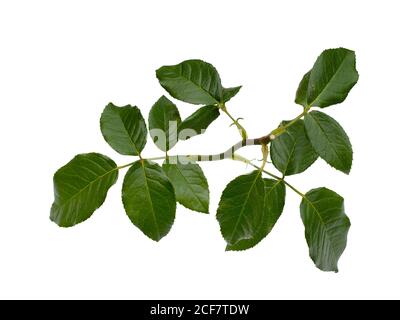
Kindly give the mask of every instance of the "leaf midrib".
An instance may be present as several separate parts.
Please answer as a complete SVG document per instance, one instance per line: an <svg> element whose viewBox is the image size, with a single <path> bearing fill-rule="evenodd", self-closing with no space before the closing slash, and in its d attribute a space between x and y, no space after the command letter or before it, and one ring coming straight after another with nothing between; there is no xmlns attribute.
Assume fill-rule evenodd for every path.
<svg viewBox="0 0 400 320"><path fill-rule="evenodd" d="M132 138L127 129L120 113L120 112L117 111L117 115L119 120L121 121L122 125L122 126L132 145L135 150L133 151L138 154L140 153L138 148L137 147L136 143L132 140ZM132 111L136 110L133 107ZM140 119L139 120L140 122Z"/></svg>
<svg viewBox="0 0 400 320"><path fill-rule="evenodd" d="M255 185L257 180L261 173L261 171L258 171L252 184L246 196L246 198L244 202L242 207L241 208L241 212L240 210L239 216L236 222L234 229L233 228L231 239L236 232L237 228L239 224L239 221L241 221L243 215L244 209L249 199L250 194Z"/></svg>
<svg viewBox="0 0 400 320"><path fill-rule="evenodd" d="M229 247L234 249L236 246L240 246L240 244L244 242L241 241L254 241L257 237L261 231L262 226L263 228L263 223L266 222L263 220L260 224L259 228L256 231L253 238L247 239L243 239L241 240L237 243L233 245L229 245L228 243L227 249ZM264 199L264 203L263 214L265 214L265 204L266 206L265 200L268 195L281 183L281 180L273 180L275 181L274 183L269 190L267 194L267 192L265 192ZM270 226L267 226L266 237L271 231L273 229L268 227Z"/></svg>
<svg viewBox="0 0 400 320"><path fill-rule="evenodd" d="M271 188L269 189L268 194L266 191L264 198L264 213L265 211L265 207L266 205L265 200L271 193L282 181L283 180L275 180L275 182ZM267 235L271 230L273 229L269 230L268 229Z"/></svg>
<svg viewBox="0 0 400 320"><path fill-rule="evenodd" d="M97 177L96 179L89 182L85 187L81 189L76 193L66 200L64 202L62 205L58 205L59 208L62 208L73 199L79 195L88 188L95 183L114 171L118 170L118 167L114 168L102 175Z"/></svg>
<svg viewBox="0 0 400 320"><path fill-rule="evenodd" d="M155 213L151 195L150 192L150 190L148 184L146 170L145 165L143 161L140 161L143 171L145 183L145 187L151 208L152 215L156 229L157 237L158 240L160 238L160 234L159 227L157 223L157 219Z"/></svg>
<svg viewBox="0 0 400 320"><path fill-rule="evenodd" d="M343 66L344 65L344 61L347 59L349 52L346 52L346 54L341 62L339 66L335 72L327 83L322 90L314 100L310 103L309 103L306 101L309 107L313 105L321 96L331 84L332 81L337 75ZM309 86L311 78L311 73L307 88L307 96L308 94Z"/></svg>
<svg viewBox="0 0 400 320"><path fill-rule="evenodd" d="M331 141L328 137L328 136L325 131L315 117L310 113L311 118L314 120L318 127L321 131L325 137L328 142L328 144L330 147L334 152L337 158L341 163L342 164L342 168L346 168L346 166L343 160L339 155L336 150L337 149L333 147Z"/></svg>
<svg viewBox="0 0 400 320"><path fill-rule="evenodd" d="M330 246L334 251L337 256L336 248L333 244L332 240L330 239L330 235L328 231L328 229L325 222L320 213L311 200L310 200L305 196L307 195L302 195L302 196L312 208L314 212L316 212L317 215L324 229L326 234L327 234L327 238Z"/></svg>
<svg viewBox="0 0 400 320"><path fill-rule="evenodd" d="M195 191L193 189L191 185L184 175L182 173L178 165L176 165L176 167L179 173L185 181L189 187L189 188L193 194L202 206L205 211L208 212L207 208L197 195Z"/></svg>
<svg viewBox="0 0 400 320"><path fill-rule="evenodd" d="M184 76L182 72L183 69L181 65L180 68L180 72L178 73L178 77L180 77L191 83L196 87L198 88L205 93L211 98L213 99L215 103L218 103L218 100L214 97L207 91L202 87L194 82L190 79ZM192 69L191 66L190 68Z"/></svg>
<svg viewBox="0 0 400 320"><path fill-rule="evenodd" d="M283 173L284 177L286 175L289 165L290 161L291 163L291 158L293 154L296 147L297 142L297 138L293 137L290 133L289 131L287 132L291 139L292 139L293 143L291 150L289 154L288 160L286 164L285 169Z"/></svg>

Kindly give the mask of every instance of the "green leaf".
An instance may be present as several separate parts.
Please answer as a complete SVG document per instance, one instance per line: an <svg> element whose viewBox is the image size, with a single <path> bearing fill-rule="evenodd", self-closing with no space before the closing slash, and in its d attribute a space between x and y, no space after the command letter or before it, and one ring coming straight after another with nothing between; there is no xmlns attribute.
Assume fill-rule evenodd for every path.
<svg viewBox="0 0 400 320"><path fill-rule="evenodd" d="M305 107L307 106L307 95L309 80L311 72L311 70L305 74L302 79L296 92L295 103L299 104Z"/></svg>
<svg viewBox="0 0 400 320"><path fill-rule="evenodd" d="M173 186L158 164L145 160L139 160L134 163L128 171L123 182L122 195L122 199L126 213L134 225L138 227L143 233L153 240L158 241L169 232L175 219L176 203Z"/></svg>
<svg viewBox="0 0 400 320"><path fill-rule="evenodd" d="M224 88L223 88L222 92L223 102L227 102L228 101L237 94L240 90L242 86L236 86L238 87Z"/></svg>
<svg viewBox="0 0 400 320"><path fill-rule="evenodd" d="M312 111L305 116L305 126L307 134L313 147L322 159L335 168L347 174L350 172L352 164L352 147L349 139L344 130L337 121L322 112Z"/></svg>
<svg viewBox="0 0 400 320"><path fill-rule="evenodd" d="M303 120L299 120L287 128L286 131L271 142L271 159L275 167L285 176L300 173L304 171L315 162L319 155L314 150L306 134ZM289 121L283 121L280 125L285 125Z"/></svg>
<svg viewBox="0 0 400 320"><path fill-rule="evenodd" d="M303 198L300 207L301 217L305 227L305 235L309 249L310 256L318 268L324 271L338 271L337 263L346 246L348 231L350 227L350 221L344 211L344 199L333 191L326 188L318 188L309 191Z"/></svg>
<svg viewBox="0 0 400 320"><path fill-rule="evenodd" d="M181 122L180 114L175 104L170 101L169 99L164 96L162 96L153 106L150 111L149 116L149 131L152 138L157 147L163 151L167 151L171 149L177 142L178 137L177 136L178 129L177 129Z"/></svg>
<svg viewBox="0 0 400 320"><path fill-rule="evenodd" d="M57 171L54 176L54 201L51 208L50 219L58 225L62 227L70 227L84 221L90 217L96 209L102 205L109 189L117 180L118 176L118 169L113 160L103 155L96 153L89 153L75 156L71 161Z"/></svg>
<svg viewBox="0 0 400 320"><path fill-rule="evenodd" d="M227 245L226 250L231 251L245 250L253 247L266 237L271 231L282 213L285 201L285 186L283 181L279 180L263 179L265 184L265 189L264 208L261 222L256 232L252 238L248 239L240 240L237 244L233 245Z"/></svg>
<svg viewBox="0 0 400 320"><path fill-rule="evenodd" d="M356 59L354 51L343 48L325 50L317 59L311 71L309 79L307 94L307 106L317 106L322 108L339 103L344 101L352 87L357 83L359 76L356 67Z"/></svg>
<svg viewBox="0 0 400 320"><path fill-rule="evenodd" d="M100 122L101 130L104 138L113 149L123 155L139 155L146 143L147 137L147 131L145 122L139 109L135 106L128 105L123 107L117 107L110 102L105 108L101 116Z"/></svg>
<svg viewBox="0 0 400 320"><path fill-rule="evenodd" d="M219 204L217 215L223 237L229 245L234 245L243 239L252 239L255 235L261 222L264 211L264 201L265 193L264 182L259 171L257 170L249 174L239 176L230 182L226 187L222 194Z"/></svg>
<svg viewBox="0 0 400 320"><path fill-rule="evenodd" d="M209 105L211 106L205 106L200 108L187 118L182 121L178 128L179 136L179 140L186 140L196 135L204 133L204 132L213 121L217 119L220 114L218 106Z"/></svg>
<svg viewBox="0 0 400 320"><path fill-rule="evenodd" d="M201 60L188 60L179 64L170 66L163 66L156 71L156 75L162 87L173 97L182 101L194 104L216 104L222 101L222 91L223 91L219 75L216 69L210 64Z"/></svg>
<svg viewBox="0 0 400 320"><path fill-rule="evenodd" d="M209 192L207 180L199 164L191 163L184 164L178 161L176 164L164 162L162 168L170 180L174 187L177 201L187 208L198 212L209 213Z"/></svg>

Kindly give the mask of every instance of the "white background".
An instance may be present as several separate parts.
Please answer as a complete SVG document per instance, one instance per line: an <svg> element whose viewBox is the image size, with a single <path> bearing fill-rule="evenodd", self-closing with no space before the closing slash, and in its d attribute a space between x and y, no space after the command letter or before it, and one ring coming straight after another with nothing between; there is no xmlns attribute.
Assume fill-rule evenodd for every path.
<svg viewBox="0 0 400 320"><path fill-rule="evenodd" d="M0 219L0 298L170 298L250 298L260 299L279 298L400 298L400 271L399 149L399 96L400 46L398 40L400 25L398 1L149 1L1 1L0 3L0 94L1 112L0 135L1 142ZM99 117L104 106L111 101L118 105L133 104L140 106L146 119L151 106L164 92L155 78L155 70L162 65L175 64L189 58L201 58L216 65L225 86L243 85L242 91L227 105L233 115L245 117L244 123L252 138L267 133L282 120L296 116L301 110L293 101L298 83L323 49L341 46L356 50L360 79L344 103L324 110L341 122L351 138L354 150L353 168L349 176L334 170L320 160L305 174L289 177L289 181L305 192L314 187L324 186L333 189L345 198L346 211L352 221L347 248L340 261L338 274L319 272L309 258L298 207L300 199L288 189L284 212L270 236L254 249L244 252L226 253L215 214L220 195L226 183L238 175L252 170L243 164L228 161L201 164L209 180L211 195L211 215L196 213L179 206L175 223L169 235L158 243L152 242L129 222L120 200L121 178L111 190L105 203L88 221L69 229L59 228L47 218L53 198L52 174L76 154L94 151L109 155L119 164L130 162L130 158L118 155L104 142L99 129ZM175 151L181 153L220 152L240 138L226 117L221 116L205 134L180 144ZM189 115L196 107L177 102L183 116ZM149 140L144 154L152 157L160 153ZM259 157L259 150L254 147L244 153L251 157Z"/></svg>

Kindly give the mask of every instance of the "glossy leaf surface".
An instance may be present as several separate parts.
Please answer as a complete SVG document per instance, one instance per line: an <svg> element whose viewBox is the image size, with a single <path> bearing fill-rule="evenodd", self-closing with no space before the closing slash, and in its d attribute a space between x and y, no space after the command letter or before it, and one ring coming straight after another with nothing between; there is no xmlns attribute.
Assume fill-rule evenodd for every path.
<svg viewBox="0 0 400 320"><path fill-rule="evenodd" d="M344 201L342 197L333 191L326 188L318 188L312 190L305 194L300 206L301 217L305 228L305 235L309 249L310 256L318 268L324 271L338 271L337 263L346 246L347 240L347 236L350 226L350 221L344 211Z"/></svg>
<svg viewBox="0 0 400 320"><path fill-rule="evenodd" d="M313 147L320 157L333 167L347 174L350 172L352 164L353 153L350 141L344 130L336 120L322 112L312 111L305 116L305 126L307 134Z"/></svg>
<svg viewBox="0 0 400 320"><path fill-rule="evenodd" d="M198 164L192 163L182 164L184 163L177 162L176 164L170 163L164 163L162 167L164 171L170 180L174 187L177 201L187 208L196 211L205 213L209 213L209 189L207 180L201 168Z"/></svg>
<svg viewBox="0 0 400 320"><path fill-rule="evenodd" d="M217 218L219 222L222 234L228 245L234 245L241 240L253 238L257 231L261 223L264 212L264 207L265 189L264 182L259 171L253 171L252 173L239 176L230 182L223 191L219 204L217 214Z"/></svg>
<svg viewBox="0 0 400 320"><path fill-rule="evenodd" d="M359 76L356 67L356 59L354 51L342 48L324 50L323 52L316 61L310 73L307 91L307 105L312 106L317 106L321 108L327 107L344 101L353 86L357 83Z"/></svg>
<svg viewBox="0 0 400 320"><path fill-rule="evenodd" d="M160 166L156 163L144 160L139 160L133 164L126 174L123 184L122 193L122 199L126 213L134 225L138 227L143 233L153 240L158 241L169 232L175 219L176 203L174 190L172 185Z"/></svg>
<svg viewBox="0 0 400 320"><path fill-rule="evenodd" d="M286 131L271 142L271 148L270 152L272 161L275 167L285 176L300 173L304 171L315 162L319 155L314 150L306 134L303 120L298 120L297 122L287 128ZM285 125L289 121L285 121L280 125Z"/></svg>
<svg viewBox="0 0 400 320"><path fill-rule="evenodd" d="M179 133L179 140L186 140L194 136L204 133L208 126L219 117L220 113L218 106L204 106L199 109L187 118L182 121L178 129Z"/></svg>
<svg viewBox="0 0 400 320"><path fill-rule="evenodd" d="M138 155L143 149L147 140L147 131L145 122L139 109L135 106L128 105L123 107L118 107L110 103L105 108L101 116L100 123L101 131L104 138L113 149L123 155Z"/></svg>
<svg viewBox="0 0 400 320"><path fill-rule="evenodd" d="M180 115L176 105L163 95L153 106L150 111L149 116L149 131L152 138L157 147L163 151L167 151L171 149L177 142L178 125L179 126L181 122Z"/></svg>
<svg viewBox="0 0 400 320"><path fill-rule="evenodd" d="M156 75L162 87L164 87L171 96L182 101L194 104L212 105L221 102L223 97L223 90L218 72L212 65L201 60L187 60L176 65L162 67L156 71Z"/></svg>
<svg viewBox="0 0 400 320"><path fill-rule="evenodd" d="M102 205L109 189L117 180L118 176L118 170L115 162L106 156L96 153L89 153L75 156L71 161L57 171L54 176L54 202L51 208L50 219L62 227L69 227L84 221L90 217L96 209Z"/></svg>
<svg viewBox="0 0 400 320"><path fill-rule="evenodd" d="M265 188L264 209L261 222L257 230L252 238L248 239L240 240L237 244L233 245L228 245L225 250L232 251L245 250L253 247L265 238L271 231L282 213L285 201L285 187L284 182L265 178L264 180Z"/></svg>

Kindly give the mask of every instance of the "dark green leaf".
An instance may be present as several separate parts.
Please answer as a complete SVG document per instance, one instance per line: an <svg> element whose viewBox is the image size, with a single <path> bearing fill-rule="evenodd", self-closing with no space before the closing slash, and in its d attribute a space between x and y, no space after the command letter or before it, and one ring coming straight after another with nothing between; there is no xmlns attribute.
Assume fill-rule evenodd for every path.
<svg viewBox="0 0 400 320"><path fill-rule="evenodd" d="M146 143L147 137L147 131L145 122L139 109L135 106L133 107L129 105L122 107L118 107L110 103L105 108L101 116L100 124L102 133L104 138L113 149L123 155L138 155L143 149Z"/></svg>
<svg viewBox="0 0 400 320"><path fill-rule="evenodd" d="M224 88L223 89L222 94L223 98L223 102L227 102L228 101L237 94L240 90L242 86L236 86L238 87Z"/></svg>
<svg viewBox="0 0 400 320"><path fill-rule="evenodd" d="M243 239L252 239L255 235L261 222L264 211L264 203L265 191L264 182L259 171L253 171L252 173L245 175L238 176L228 184L222 194L219 204L217 215L223 237L229 245L234 245Z"/></svg>
<svg viewBox="0 0 400 320"><path fill-rule="evenodd" d="M302 79L296 92L295 103L299 104L305 107L307 106L307 95L309 80L311 72L311 70L305 74Z"/></svg>
<svg viewBox="0 0 400 320"><path fill-rule="evenodd" d="M176 204L175 196L173 186L158 164L144 160L139 160L133 164L126 174L123 184L122 193L122 199L126 213L134 225L135 225L146 235L153 240L158 241L167 234L171 228L175 218Z"/></svg>
<svg viewBox="0 0 400 320"><path fill-rule="evenodd" d="M210 64L201 60L187 60L177 65L169 66L164 66L156 71L156 75L162 87L164 87L171 96L182 101L194 104L216 104L222 101L222 87L219 75L216 69Z"/></svg>
<svg viewBox="0 0 400 320"><path fill-rule="evenodd" d="M265 184L265 192L264 209L261 222L256 232L252 238L248 239L240 240L237 244L233 245L228 245L225 249L230 251L233 250L237 251L240 250L245 250L253 247L266 237L271 231L282 213L285 201L285 187L284 183L280 180L263 179Z"/></svg>
<svg viewBox="0 0 400 320"><path fill-rule="evenodd" d="M272 141L271 146L271 159L275 167L285 176L300 173L306 170L309 166L313 164L318 157L317 153L314 150L306 134L303 120L299 120L287 128L285 132ZM289 121L285 121L280 125L285 125Z"/></svg>
<svg viewBox="0 0 400 320"><path fill-rule="evenodd" d="M187 118L182 121L178 129L179 135L179 140L185 140L190 138L196 135L203 133L213 121L217 119L220 114L218 106L205 106L200 108L195 112Z"/></svg>
<svg viewBox="0 0 400 320"><path fill-rule="evenodd" d="M350 227L350 221L344 211L344 201L342 197L334 192L326 188L318 188L310 191L304 196L300 206L301 215L305 228L305 235L309 248L309 253L311 258L319 269L326 271L338 271L337 263L346 246L348 231Z"/></svg>
<svg viewBox="0 0 400 320"><path fill-rule="evenodd" d="M312 111L305 116L305 126L307 134L313 147L322 159L335 168L347 174L350 172L352 163L352 147L348 137L344 130L337 121L322 112Z"/></svg>
<svg viewBox="0 0 400 320"><path fill-rule="evenodd" d="M163 95L153 106L150 111L149 116L149 129L150 135L157 147L163 151L167 151L171 149L177 142L178 137L177 136L178 129L177 129L181 122L180 114L175 104L168 99Z"/></svg>
<svg viewBox="0 0 400 320"><path fill-rule="evenodd" d="M205 213L209 213L209 192L207 180L201 168L198 164L190 163L185 164L177 161L177 164L169 163L164 163L162 167L164 171L170 180L174 187L177 201L189 209Z"/></svg>
<svg viewBox="0 0 400 320"><path fill-rule="evenodd" d="M62 227L69 227L84 221L90 217L96 209L102 205L109 189L117 180L118 176L118 169L113 160L103 155L96 153L89 153L75 156L70 162L58 170L54 176L54 202L51 208L50 219Z"/></svg>
<svg viewBox="0 0 400 320"><path fill-rule="evenodd" d="M325 50L317 59L311 71L309 79L307 95L307 105L312 106L317 106L322 108L339 103L344 101L352 87L357 83L359 76L356 67L356 59L354 51L343 48Z"/></svg>

